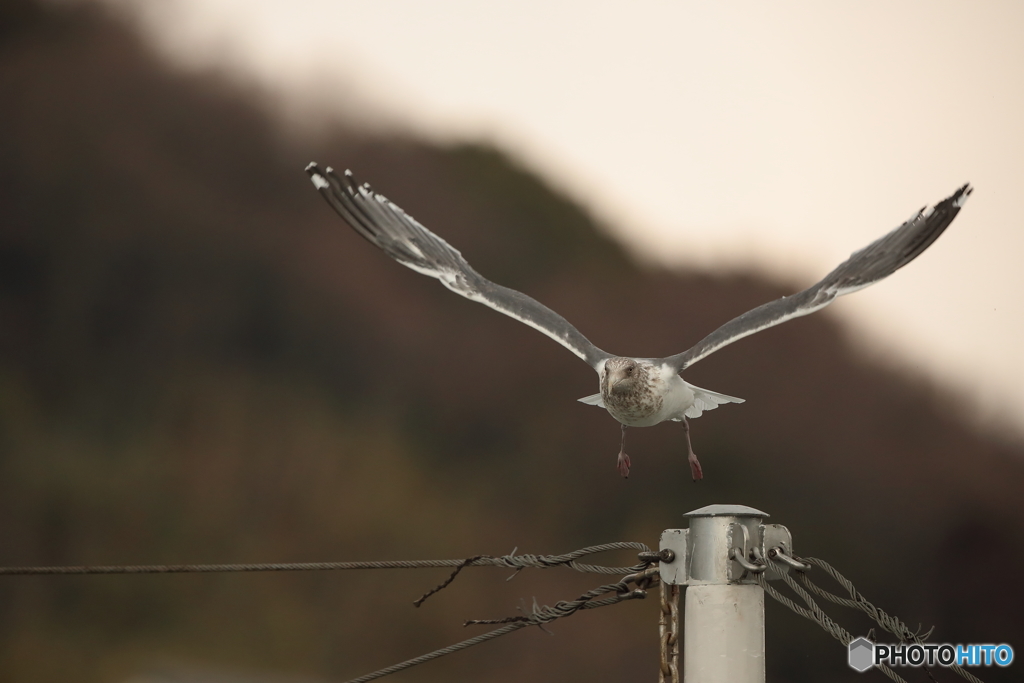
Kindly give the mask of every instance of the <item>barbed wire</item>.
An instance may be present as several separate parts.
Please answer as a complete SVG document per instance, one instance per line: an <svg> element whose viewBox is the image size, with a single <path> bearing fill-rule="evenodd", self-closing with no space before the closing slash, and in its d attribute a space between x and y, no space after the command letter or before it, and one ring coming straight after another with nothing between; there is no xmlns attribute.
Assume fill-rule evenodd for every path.
<svg viewBox="0 0 1024 683"><path fill-rule="evenodd" d="M530 614L491 620L469 620L463 625L505 624L499 628L489 632L382 669L348 681L345 683L365 683L479 644L529 626L541 627L555 620L569 616L581 610L603 607L629 600L646 598L646 588L629 589L629 583L648 587L657 580L657 574L646 568L624 577L617 583L603 585L591 590L572 601L561 601L552 606L535 607ZM598 600L593 598L612 592L616 595Z"/></svg>
<svg viewBox="0 0 1024 683"><path fill-rule="evenodd" d="M493 566L514 569L517 573L525 568L548 568L562 566L584 573L619 574L641 571L657 559L658 555L642 542L618 542L587 547L561 555L512 554L501 556L478 555L465 559L300 563L205 564L165 565L54 566L18 567L0 567L0 576L49 575L93 575L249 572L318 571L369 569L408 569L456 567L446 580L425 593L412 603L419 608L426 599L450 585L466 566ZM638 550L641 563L630 567L613 567L580 563L576 561L585 556L620 549Z"/></svg>
<svg viewBox="0 0 1024 683"><path fill-rule="evenodd" d="M322 571L368 569L409 569L455 567L447 579L413 602L419 607L427 598L450 585L464 568L470 566L490 566L516 570L510 579L524 568L549 568L562 566L585 573L626 575L617 582L600 586L571 601L561 601L553 606L534 607L530 614L494 620L469 620L464 625L503 623L500 628L352 680L347 683L364 683L473 646L529 626L542 627L552 621L569 616L580 610L597 608L646 597L646 589L658 581L655 564L659 562L660 554L639 542L617 542L582 548L562 555L510 554L502 556L479 555L463 559L348 562L151 565L53 566L0 567L0 576L53 575L103 575L247 572ZM589 555L624 549L638 551L639 564L628 567L615 567L582 563L577 560ZM594 599L611 592L616 595L598 600ZM628 588L631 583L639 586L635 591Z"/></svg>
<svg viewBox="0 0 1024 683"><path fill-rule="evenodd" d="M921 644L932 635L934 627L925 632L912 630L900 620L873 605L856 589L852 582L823 560L816 558L798 558L802 562L819 567L846 589L850 597L845 598L825 590L815 584L802 572L796 572L799 582L769 557L762 558L808 606L802 607L783 595L768 583L764 573L756 575L756 582L772 597L798 614L817 623L827 632L847 647L854 637L824 613L811 596L808 590L833 603L862 611L870 617L885 630L893 634L903 643L911 642ZM972 683L984 683L978 678L955 663L947 667ZM887 666L879 663L875 667L896 683L907 682ZM924 667L930 679L935 679L928 667Z"/></svg>
<svg viewBox="0 0 1024 683"><path fill-rule="evenodd" d="M101 574L159 574L182 573L246 572L303 571L321 571L367 569L408 569L477 566L496 566L520 570L524 568L545 568L557 566L566 566L580 572L616 575L637 571L646 565L641 564L630 567L613 567L578 563L578 559L585 556L614 550L628 549L651 553L645 544L633 542L620 542L587 547L562 555L534 555L530 554L497 556L481 555L465 559L376 561L354 562L278 563L149 565L0 567L0 575L78 575Z"/></svg>

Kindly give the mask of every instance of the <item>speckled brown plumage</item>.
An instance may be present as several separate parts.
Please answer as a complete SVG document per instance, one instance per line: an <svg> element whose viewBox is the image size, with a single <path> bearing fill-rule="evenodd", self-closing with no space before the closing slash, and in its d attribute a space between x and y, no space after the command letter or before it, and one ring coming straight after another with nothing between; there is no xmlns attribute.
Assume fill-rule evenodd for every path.
<svg viewBox="0 0 1024 683"><path fill-rule="evenodd" d="M664 383L656 374L652 363L621 357L607 360L602 386L602 398L609 413L623 424L630 424L648 417L660 411L663 405Z"/></svg>

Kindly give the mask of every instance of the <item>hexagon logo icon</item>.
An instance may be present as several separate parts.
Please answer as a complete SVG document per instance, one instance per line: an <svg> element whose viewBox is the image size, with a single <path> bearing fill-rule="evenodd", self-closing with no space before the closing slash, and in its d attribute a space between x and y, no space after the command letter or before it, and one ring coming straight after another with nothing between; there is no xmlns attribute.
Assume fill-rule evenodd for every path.
<svg viewBox="0 0 1024 683"><path fill-rule="evenodd" d="M871 668L874 664L874 644L870 641L863 637L860 637L850 642L848 648L848 662L850 667L859 672L864 672Z"/></svg>

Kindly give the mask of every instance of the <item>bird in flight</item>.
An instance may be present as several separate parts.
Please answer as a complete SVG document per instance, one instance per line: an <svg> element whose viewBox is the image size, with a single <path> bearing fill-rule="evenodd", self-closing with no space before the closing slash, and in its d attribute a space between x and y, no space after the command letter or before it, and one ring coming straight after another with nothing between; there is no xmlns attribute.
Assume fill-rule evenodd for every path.
<svg viewBox="0 0 1024 683"><path fill-rule="evenodd" d="M547 335L589 364L598 373L600 393L579 399L583 403L605 408L621 425L621 437L616 470L627 478L632 464L624 446L627 427L648 427L668 420L682 422L686 437L688 458L693 481L703 478L701 465L691 445L688 420L726 403L740 403L744 400L698 387L684 381L679 373L712 353L744 337L823 308L836 298L876 283L919 256L948 227L973 190L968 183L936 205L919 210L897 228L853 254L820 281L799 293L763 304L726 323L684 352L663 358L634 358L613 355L595 346L562 316L525 294L493 283L475 271L457 250L366 184L357 184L349 170L339 177L328 167L322 170L315 162L305 168L316 188L331 206L355 231L407 268L439 280L445 287L471 300L482 303Z"/></svg>

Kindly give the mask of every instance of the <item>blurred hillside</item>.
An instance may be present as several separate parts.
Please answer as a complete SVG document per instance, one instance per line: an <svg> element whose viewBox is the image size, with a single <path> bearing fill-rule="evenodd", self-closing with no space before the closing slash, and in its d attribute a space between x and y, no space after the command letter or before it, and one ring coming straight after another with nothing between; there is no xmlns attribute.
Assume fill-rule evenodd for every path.
<svg viewBox="0 0 1024 683"><path fill-rule="evenodd" d="M94 8L7 0L0 16L0 565L235 562L439 558L510 552L558 553L599 542L636 539L655 546L661 529L684 525L681 513L716 501L755 505L792 530L798 553L829 559L877 604L912 624L936 625L934 642L1007 642L1024 652L1024 588L997 573L1022 563L1024 454L959 421L956 399L917 374L898 375L863 361L827 312L792 322L734 345L691 369L689 381L749 400L708 414L692 425L706 480L690 483L681 429L668 425L629 433L634 476L623 482L614 471L620 427L602 411L574 402L597 389L591 370L537 332L458 297L384 257L339 221L301 172L310 159L354 170L460 249L479 271L561 311L599 346L619 353L656 356L679 352L734 315L806 284L780 286L753 278L642 270L580 210L496 151L471 145L442 149L406 139L376 139L342 128L319 140L297 140L281 132L260 98L221 77L177 74L155 59L130 31ZM177 665L336 679L353 677L466 637L463 619L510 616L523 599L550 603L574 597L598 582L569 572L524 572L514 581L484 569L469 572L418 611L409 605L445 572L320 575L0 578L0 681L121 681L156 666ZM657 605L651 600L575 616L544 633L521 633L403 674L401 680L649 680L656 668ZM770 603L768 615L769 680L856 680L841 648L817 627ZM1012 680L1008 671L984 670L985 681ZM841 622L869 626L835 609Z"/></svg>

